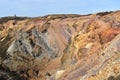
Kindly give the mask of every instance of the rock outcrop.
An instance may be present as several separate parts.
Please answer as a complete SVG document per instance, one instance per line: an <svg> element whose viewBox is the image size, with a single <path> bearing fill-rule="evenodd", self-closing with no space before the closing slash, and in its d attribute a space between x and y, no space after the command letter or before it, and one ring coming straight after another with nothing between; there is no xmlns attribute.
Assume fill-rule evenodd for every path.
<svg viewBox="0 0 120 80"><path fill-rule="evenodd" d="M15 80L19 79L26 80L112 80L119 79L120 71L120 56L120 49L120 41L119 43L120 37L120 11L115 11L117 12L110 12L100 13L87 15L81 16L83 15L73 15L75 14L67 15L50 15L42 17L32 18L23 18L17 19L17 16L14 20L14 18L10 18L10 20L6 20L0 19L2 20L0 24L0 49L1 47L0 54L0 78L10 80ZM7 76L4 75L9 75Z"/></svg>

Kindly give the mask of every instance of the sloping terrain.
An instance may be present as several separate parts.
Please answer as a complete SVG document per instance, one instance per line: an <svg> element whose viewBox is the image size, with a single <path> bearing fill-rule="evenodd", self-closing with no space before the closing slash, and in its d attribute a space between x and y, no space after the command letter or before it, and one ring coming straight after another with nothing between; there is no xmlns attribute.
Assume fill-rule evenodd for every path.
<svg viewBox="0 0 120 80"><path fill-rule="evenodd" d="M120 11L115 11L117 12L106 12L94 14L87 15L81 16L83 15L68 14L70 15L48 15L43 17L31 18L18 18L16 17L5 20L3 20L7 18L2 18L0 24L0 77L1 79L10 80L18 80L22 78L22 80L115 80L119 80L120 70L120 51L120 41L119 43L120 37Z"/></svg>

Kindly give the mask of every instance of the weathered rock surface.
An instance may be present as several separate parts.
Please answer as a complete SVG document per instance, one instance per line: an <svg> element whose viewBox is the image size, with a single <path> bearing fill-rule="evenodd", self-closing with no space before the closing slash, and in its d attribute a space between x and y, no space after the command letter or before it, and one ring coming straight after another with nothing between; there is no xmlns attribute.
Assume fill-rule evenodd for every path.
<svg viewBox="0 0 120 80"><path fill-rule="evenodd" d="M23 76L30 78L38 77L40 76L44 77L45 74L51 70L51 72L55 70L60 66L60 59L59 58L61 57L70 37L76 30L72 25L76 22L73 20L77 20L77 18L75 18L80 16L78 15L60 15L62 16L57 15L53 16L48 16L37 18L28 19L28 18L25 19L20 21L16 20L8 20L7 22L3 22L0 27L1 28L0 33L0 47L1 49L0 54L1 62L1 66L8 68L9 68L10 71L15 71L19 74L21 74L22 71ZM55 69L54 65L51 65L55 60L59 60L55 64L58 62L58 66L56 66L56 69ZM51 67L49 70L46 70L46 69L49 65L53 66L54 68Z"/></svg>
<svg viewBox="0 0 120 80"><path fill-rule="evenodd" d="M42 17L36 18L8 18L7 20L1 19L0 24L0 49L1 47L0 54L0 78L10 80L18 80L16 79L29 80L115 80L119 80L120 70L120 51L120 41L120 11L115 11L117 12L107 12L88 15L80 16L82 15L50 15ZM9 74L14 74L12 75Z"/></svg>
<svg viewBox="0 0 120 80"><path fill-rule="evenodd" d="M115 24L120 20L113 15L118 14L116 15L117 17L119 12L115 12L117 13L112 13L102 17L102 16L99 18L95 18L85 23L89 23L87 24L82 26L85 27L81 30L77 32L72 36L68 45L64 52L63 56L61 59L62 65L62 69L63 71L61 75L57 74L56 76L52 76L50 80L114 80L119 80L119 77L116 77L120 75L120 66L119 68L120 61L119 63L120 58L119 56L120 54L119 49L120 49L119 45L120 45L119 41L120 37L120 30L119 25L116 26ZM107 19L111 17L114 17L110 20L106 22L106 18ZM59 77L55 77L58 76L59 75ZM114 22L116 23L111 23ZM112 79L111 78L112 75Z"/></svg>

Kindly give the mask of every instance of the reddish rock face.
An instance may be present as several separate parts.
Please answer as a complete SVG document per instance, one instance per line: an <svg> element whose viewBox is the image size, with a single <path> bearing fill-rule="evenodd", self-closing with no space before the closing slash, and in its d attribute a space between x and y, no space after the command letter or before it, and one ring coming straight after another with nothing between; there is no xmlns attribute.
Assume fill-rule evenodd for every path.
<svg viewBox="0 0 120 80"><path fill-rule="evenodd" d="M112 13L102 13L91 15L82 16L78 15L50 15L38 18L7 18L1 19L0 24L0 49L1 47L0 56L0 67L1 72L0 75L1 76L6 79L15 79L16 80L20 78L22 78L22 80L26 79L31 80L86 80L99 80L110 79L110 77L115 75L114 79L115 78L120 75L119 72L119 44L120 22L119 16L120 11ZM14 75L19 77L17 78L8 74L12 72L13 70L15 74L11 73ZM6 76L4 75L8 75L10 76L6 78ZM105 71L109 71L108 73ZM3 73L5 74L3 75L1 75ZM111 72L114 71L114 73Z"/></svg>
<svg viewBox="0 0 120 80"><path fill-rule="evenodd" d="M59 78L53 77L55 78L51 78L51 80L88 80L107 80L107 79L111 80L111 76L115 76L113 80L116 79L120 78L116 76L118 76L120 75L118 67L119 68L120 68L119 65L120 62L118 61L120 58L120 57L117 56L120 55L119 48L119 41L120 37L119 32L120 34L120 28L115 26L111 26L110 24L112 23L102 21L102 16L101 19L96 19L92 21L88 21L89 25L88 23L83 30L78 32L74 35L73 34L71 38L69 44L65 50L62 59L61 57L62 64L62 68L64 71L60 76ZM108 65L111 64L113 64L114 62L116 66L112 65ZM114 71L114 68L116 69L118 70ZM113 70L114 72L111 71ZM108 71L110 72L105 72ZM58 75L57 72L56 74Z"/></svg>

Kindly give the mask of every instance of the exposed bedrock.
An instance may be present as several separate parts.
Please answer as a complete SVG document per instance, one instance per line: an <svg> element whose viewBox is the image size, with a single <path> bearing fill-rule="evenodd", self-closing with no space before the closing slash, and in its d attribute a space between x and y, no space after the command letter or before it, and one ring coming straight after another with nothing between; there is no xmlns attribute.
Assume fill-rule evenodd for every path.
<svg viewBox="0 0 120 80"><path fill-rule="evenodd" d="M83 15L73 15L75 14L67 15L48 15L43 17L29 18L19 18L21 19L8 18L5 20L3 20L7 18L1 18L0 29L0 79L15 80L19 79L26 80L113 80L117 79L119 80L120 70L120 56L120 11L115 11L117 12L110 12L100 13L87 15L81 16Z"/></svg>

